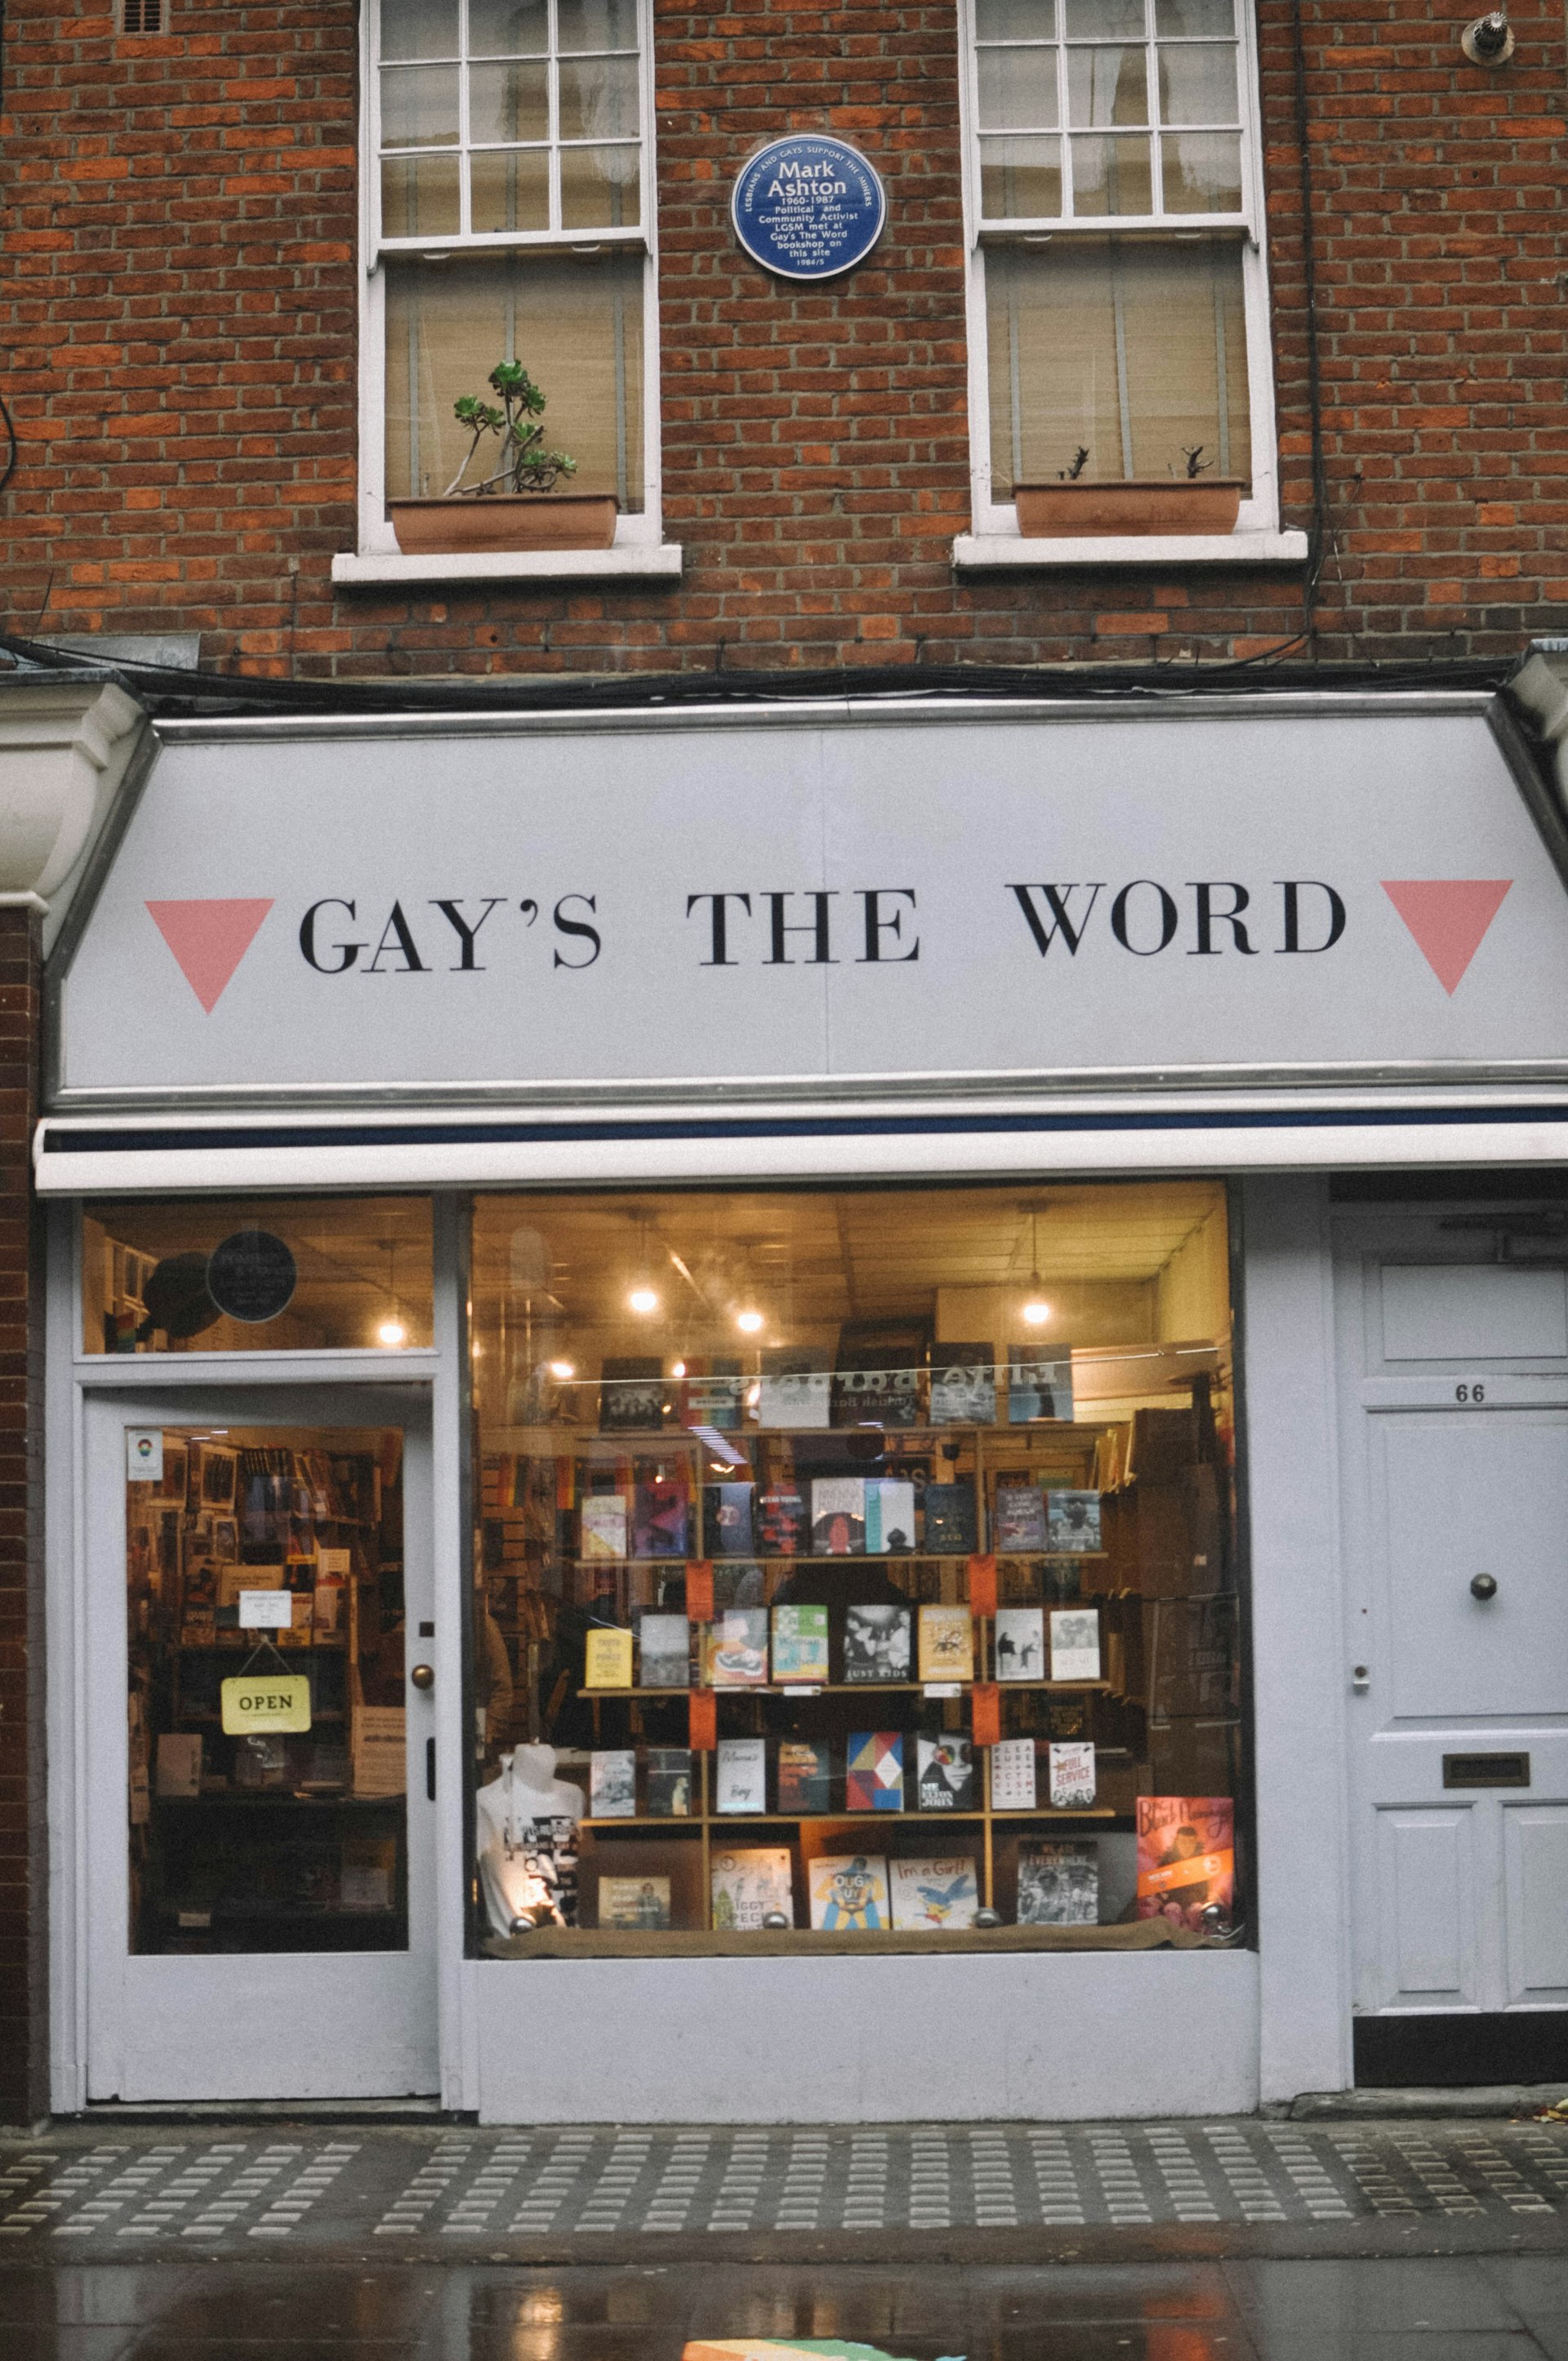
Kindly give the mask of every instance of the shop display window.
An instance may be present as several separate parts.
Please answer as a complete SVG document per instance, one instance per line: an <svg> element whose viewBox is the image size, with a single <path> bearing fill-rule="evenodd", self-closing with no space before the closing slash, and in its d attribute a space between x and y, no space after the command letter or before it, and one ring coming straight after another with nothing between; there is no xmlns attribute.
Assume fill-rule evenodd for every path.
<svg viewBox="0 0 1568 2361"><path fill-rule="evenodd" d="M407 1949L402 1446L400 1429L238 1427L127 1430L127 1499L129 1949L137 1955Z"/></svg>
<svg viewBox="0 0 1568 2361"><path fill-rule="evenodd" d="M89 1354L356 1349L392 1352L432 1343L433 1214L429 1197L136 1201L89 1203L82 1219L82 1349Z"/></svg>
<svg viewBox="0 0 1568 2361"><path fill-rule="evenodd" d="M1025 1191L998 1187L482 1197L475 1204L472 1292L476 1415L477 1940L489 1953L968 1946L1221 1946L1244 1938L1237 1850L1245 1763L1227 1207L1220 1184L1168 1181Z"/></svg>

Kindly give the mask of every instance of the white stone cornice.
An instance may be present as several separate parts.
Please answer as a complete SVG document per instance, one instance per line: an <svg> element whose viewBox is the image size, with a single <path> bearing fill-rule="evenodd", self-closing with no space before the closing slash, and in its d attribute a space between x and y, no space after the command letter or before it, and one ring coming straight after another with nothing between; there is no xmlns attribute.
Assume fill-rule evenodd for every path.
<svg viewBox="0 0 1568 2361"><path fill-rule="evenodd" d="M58 932L76 885L148 726L148 715L137 700L113 683L55 680L27 673L0 675L0 906L43 907L46 951Z"/></svg>

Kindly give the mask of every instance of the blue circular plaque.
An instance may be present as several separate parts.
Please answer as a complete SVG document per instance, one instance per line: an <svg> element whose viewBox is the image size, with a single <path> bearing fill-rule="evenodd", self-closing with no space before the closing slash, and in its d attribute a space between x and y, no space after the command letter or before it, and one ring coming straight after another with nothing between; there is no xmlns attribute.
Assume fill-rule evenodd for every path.
<svg viewBox="0 0 1568 2361"><path fill-rule="evenodd" d="M735 182L731 211L737 236L744 249L769 272L797 280L823 280L854 267L866 258L881 235L886 217L886 195L875 169L854 148L831 137L803 135L774 141L749 160Z"/></svg>

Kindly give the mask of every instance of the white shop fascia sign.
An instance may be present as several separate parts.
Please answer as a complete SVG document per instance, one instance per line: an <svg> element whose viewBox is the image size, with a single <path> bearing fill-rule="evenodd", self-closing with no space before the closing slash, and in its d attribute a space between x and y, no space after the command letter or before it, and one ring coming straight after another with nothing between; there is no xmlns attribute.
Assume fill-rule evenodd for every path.
<svg viewBox="0 0 1568 2361"><path fill-rule="evenodd" d="M1166 1101L1186 1112L1143 1161L1192 1163L1195 1109L1235 1135L1341 1106L1463 1122L1477 1138L1505 1101L1519 1153L1568 1116L1568 898L1480 700L1322 699L1100 710L948 705L730 714L172 726L54 982L52 1108L37 1161L44 1188L82 1187L117 1154L121 1182L198 1184L584 1177L613 1136L628 1179L711 1170L716 1137L764 1139L734 1170L902 1169L912 1137L987 1136L986 1170L1062 1160L1027 1127L1047 1118L1072 1163L1100 1113L1132 1105L1147 1145ZM831 1146L880 1123L893 1162Z"/></svg>

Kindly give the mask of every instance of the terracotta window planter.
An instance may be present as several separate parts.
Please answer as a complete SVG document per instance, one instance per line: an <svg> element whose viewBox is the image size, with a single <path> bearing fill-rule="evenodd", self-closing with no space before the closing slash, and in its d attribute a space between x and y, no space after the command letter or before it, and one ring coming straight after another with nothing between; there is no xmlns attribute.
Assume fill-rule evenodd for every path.
<svg viewBox="0 0 1568 2361"><path fill-rule="evenodd" d="M1124 537L1159 535L1227 534L1234 531L1245 481L1205 476L1201 478L1096 482L1069 481L1015 485L1014 493L1021 535L1029 538Z"/></svg>
<svg viewBox="0 0 1568 2361"><path fill-rule="evenodd" d="M474 498L391 500L387 506L400 553L411 555L452 555L608 549L614 544L618 507L615 495L569 494L500 494Z"/></svg>

